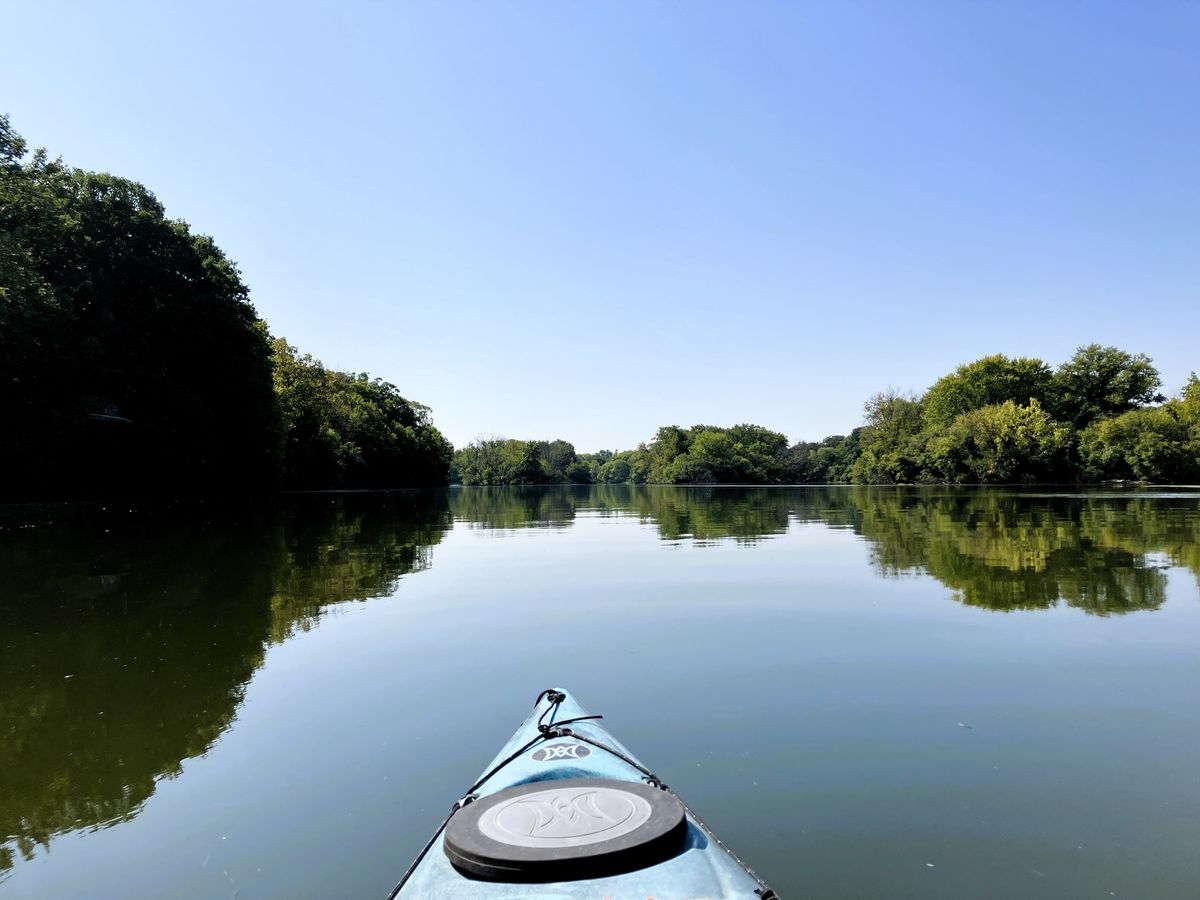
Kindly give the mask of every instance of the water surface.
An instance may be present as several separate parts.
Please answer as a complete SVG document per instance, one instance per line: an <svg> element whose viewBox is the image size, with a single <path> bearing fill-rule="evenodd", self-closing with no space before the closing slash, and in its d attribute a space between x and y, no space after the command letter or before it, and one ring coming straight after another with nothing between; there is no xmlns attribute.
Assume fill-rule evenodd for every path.
<svg viewBox="0 0 1200 900"><path fill-rule="evenodd" d="M983 490L586 487L296 496L273 502L141 506L63 505L0 509L0 895L16 897L376 897L384 895L447 809L515 728L542 687L568 686L786 897L1195 897L1200 878L1200 494L1186 491L1038 492Z"/></svg>

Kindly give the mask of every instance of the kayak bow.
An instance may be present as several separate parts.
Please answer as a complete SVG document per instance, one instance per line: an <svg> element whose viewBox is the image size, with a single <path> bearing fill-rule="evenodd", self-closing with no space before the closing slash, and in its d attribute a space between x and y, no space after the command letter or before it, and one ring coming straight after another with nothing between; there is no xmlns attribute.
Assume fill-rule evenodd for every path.
<svg viewBox="0 0 1200 900"><path fill-rule="evenodd" d="M565 691L550 689L539 695L533 711L476 782L455 806L388 897L476 900L529 900L591 900L653 897L657 900L696 900L700 898L743 898L750 900L779 900L776 894L746 865L666 786L590 715Z"/></svg>

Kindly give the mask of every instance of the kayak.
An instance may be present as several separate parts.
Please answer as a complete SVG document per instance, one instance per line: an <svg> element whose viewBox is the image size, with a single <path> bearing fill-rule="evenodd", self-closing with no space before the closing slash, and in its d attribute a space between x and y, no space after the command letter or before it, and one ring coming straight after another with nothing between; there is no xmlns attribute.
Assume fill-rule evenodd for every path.
<svg viewBox="0 0 1200 900"><path fill-rule="evenodd" d="M388 898L453 898L457 900L643 900L715 900L719 898L778 900L778 896L713 833L678 796L638 760L564 690L550 689L540 694L532 712L475 783L462 795Z"/></svg>

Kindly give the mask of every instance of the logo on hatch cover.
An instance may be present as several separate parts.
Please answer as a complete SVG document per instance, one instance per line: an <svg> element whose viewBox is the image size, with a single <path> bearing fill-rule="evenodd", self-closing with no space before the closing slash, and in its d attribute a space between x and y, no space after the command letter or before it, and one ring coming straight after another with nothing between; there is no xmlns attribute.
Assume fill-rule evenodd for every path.
<svg viewBox="0 0 1200 900"><path fill-rule="evenodd" d="M534 761L550 761L564 759L581 759L590 755L590 749L586 746L576 743L546 745L539 748L530 755Z"/></svg>

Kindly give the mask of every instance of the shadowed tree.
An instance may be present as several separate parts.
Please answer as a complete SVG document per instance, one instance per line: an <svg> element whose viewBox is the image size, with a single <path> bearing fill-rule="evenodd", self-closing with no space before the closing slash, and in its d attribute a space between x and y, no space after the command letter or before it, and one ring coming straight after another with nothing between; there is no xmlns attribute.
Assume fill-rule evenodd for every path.
<svg viewBox="0 0 1200 900"><path fill-rule="evenodd" d="M0 447L0 496L92 495L122 491L187 493L270 484L277 458L278 439L268 337L251 304L236 267L207 236L193 234L185 222L167 218L160 202L144 186L116 176L70 168L40 152L30 155L5 118L0 118L0 403L10 427Z"/></svg>

